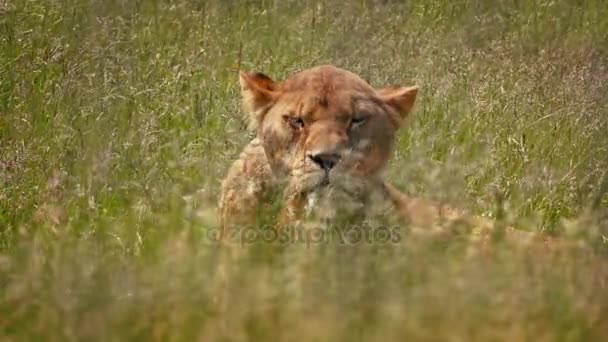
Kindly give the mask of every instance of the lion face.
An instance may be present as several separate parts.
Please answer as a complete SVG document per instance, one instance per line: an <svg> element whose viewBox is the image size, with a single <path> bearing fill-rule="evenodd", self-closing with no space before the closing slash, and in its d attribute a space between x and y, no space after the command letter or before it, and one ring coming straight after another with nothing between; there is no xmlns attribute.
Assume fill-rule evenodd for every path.
<svg viewBox="0 0 608 342"><path fill-rule="evenodd" d="M353 73L330 66L321 66L295 74L281 82L275 82L267 76L259 73L241 74L240 80L243 96L244 107L251 115L251 123L263 145L265 153L273 173L280 177L287 177L290 184L300 192L305 193L338 184L345 179L375 179L387 162L391 154L396 132L413 107L418 87L395 87L375 89Z"/></svg>

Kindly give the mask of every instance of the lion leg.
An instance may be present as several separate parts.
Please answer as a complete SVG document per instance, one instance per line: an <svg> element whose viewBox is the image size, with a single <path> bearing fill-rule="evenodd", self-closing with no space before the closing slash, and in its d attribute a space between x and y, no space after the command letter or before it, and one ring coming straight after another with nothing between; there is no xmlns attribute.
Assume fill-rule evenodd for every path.
<svg viewBox="0 0 608 342"><path fill-rule="evenodd" d="M388 182L383 183L385 193L396 209L400 217L405 221L412 224L420 226L427 226L450 220L455 220L467 216L458 210L432 201L408 196L397 189Z"/></svg>
<svg viewBox="0 0 608 342"><path fill-rule="evenodd" d="M262 147L256 139L245 148L238 160L234 162L230 168L227 176L222 183L222 191L219 206L220 225L222 234L221 237L225 237L227 229L235 228L239 226L255 224L256 216L262 200L268 189L273 176L267 161Z"/></svg>
<svg viewBox="0 0 608 342"><path fill-rule="evenodd" d="M295 194L288 194L287 198L283 207L280 212L277 226L275 226L275 229L280 230L282 227L286 227L296 222L302 218L304 210L305 204L305 195L299 193Z"/></svg>
<svg viewBox="0 0 608 342"><path fill-rule="evenodd" d="M490 243L492 239L498 238L504 241L518 245L528 245L531 243L535 243L548 250L565 246L571 245L568 241L558 238L550 236L541 232L531 232L518 229L511 225L502 226L490 219L476 215L468 214L462 211L428 200L407 196L388 183L384 181L384 189L388 199L392 202L402 219L407 222L415 225L428 227L435 226L442 223L459 221L466 223L471 229L470 234L470 241L476 243L486 250L491 247Z"/></svg>

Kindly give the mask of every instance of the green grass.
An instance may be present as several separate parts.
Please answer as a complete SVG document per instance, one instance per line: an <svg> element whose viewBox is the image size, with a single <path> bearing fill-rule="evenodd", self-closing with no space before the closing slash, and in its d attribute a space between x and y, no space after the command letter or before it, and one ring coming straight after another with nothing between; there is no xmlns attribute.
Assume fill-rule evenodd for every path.
<svg viewBox="0 0 608 342"><path fill-rule="evenodd" d="M608 195L608 8L603 1L318 1L233 1L17 0L0 2L0 339L5 340L319 340L535 340L604 340L608 335ZM523 230L553 234L570 243L549 252L536 244L516 246L495 241L488 252L465 237L419 238L400 231L399 243L322 244L277 246L261 242L219 249L208 237L217 227L214 212L222 176L251 136L245 129L237 84L238 70L259 70L279 79L303 68L329 63L357 72L374 85L417 83L422 90L408 129L402 131L386 177L403 190L419 196L444 200L489 217L504 210L504 219ZM182 198L195 193L198 201L195 210Z"/></svg>

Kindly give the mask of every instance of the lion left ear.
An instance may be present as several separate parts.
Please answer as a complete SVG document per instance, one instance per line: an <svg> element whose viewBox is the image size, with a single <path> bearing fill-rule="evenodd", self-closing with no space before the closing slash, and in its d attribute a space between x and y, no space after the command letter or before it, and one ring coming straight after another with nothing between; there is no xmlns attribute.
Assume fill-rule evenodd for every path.
<svg viewBox="0 0 608 342"><path fill-rule="evenodd" d="M378 94L382 100L397 111L400 115L402 119L406 118L413 108L418 90L418 86L411 86L409 87L395 87L385 88L377 90Z"/></svg>
<svg viewBox="0 0 608 342"><path fill-rule="evenodd" d="M241 90L243 107L249 116L250 128L254 129L258 124L261 119L259 111L271 103L276 98L276 84L271 78L262 73L256 72L247 73L241 72L239 79Z"/></svg>

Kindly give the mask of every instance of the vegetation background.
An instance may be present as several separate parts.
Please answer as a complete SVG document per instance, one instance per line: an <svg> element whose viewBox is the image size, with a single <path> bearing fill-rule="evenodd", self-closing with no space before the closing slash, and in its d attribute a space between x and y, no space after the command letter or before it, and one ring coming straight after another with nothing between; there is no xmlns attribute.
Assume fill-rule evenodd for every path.
<svg viewBox="0 0 608 342"><path fill-rule="evenodd" d="M0 340L311 340L320 341L387 340L520 340L599 341L608 338L608 175L608 7L604 0L407 1L280 1L0 0ZM564 244L550 250L536 243L513 245L495 239L483 249L463 233L441 238L409 238L405 232L399 243L327 243L278 246L260 241L220 249L212 241L219 184L228 167L251 136L245 129L237 84L238 70L260 70L278 79L304 68L327 63L350 69L377 85L415 83L422 87L409 129L402 131L386 177L409 194L445 201L529 231L557 235Z"/></svg>

